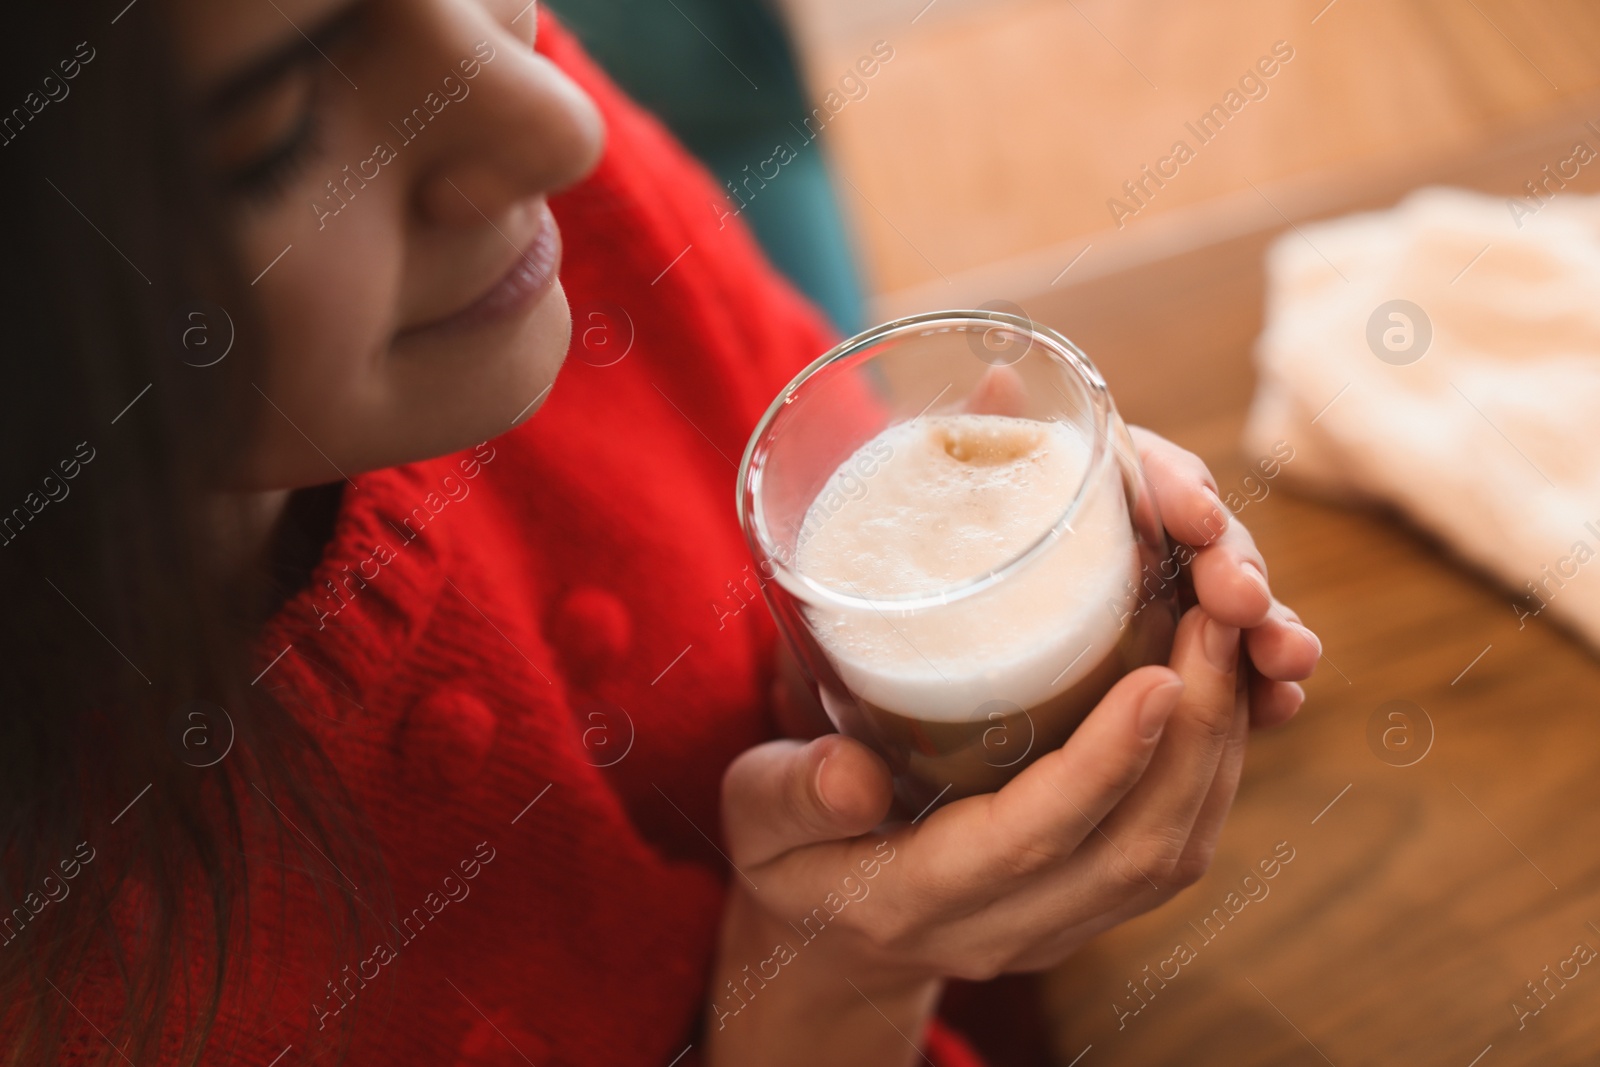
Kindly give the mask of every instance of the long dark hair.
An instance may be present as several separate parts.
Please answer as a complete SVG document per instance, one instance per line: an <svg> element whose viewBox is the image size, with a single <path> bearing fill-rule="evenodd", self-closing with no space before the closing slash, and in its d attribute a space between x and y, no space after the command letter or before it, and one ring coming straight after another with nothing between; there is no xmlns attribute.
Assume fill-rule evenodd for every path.
<svg viewBox="0 0 1600 1067"><path fill-rule="evenodd" d="M251 680L264 664L248 656L253 616L222 570L215 488L247 439L259 336L229 241L227 211L198 156L195 122L179 94L160 4L116 1L27 4L11 12L0 42L1 365L0 596L4 598L0 720L0 1063L56 1063L85 995L105 1010L104 988L114 990L113 1012L93 1017L105 1062L200 1058L239 966L248 897L264 868L312 865L288 854L313 847L358 868L375 861L352 844L354 815L313 739ZM352 933L357 904L328 884L334 929ZM256 828L282 831L277 857L244 847ZM281 830L260 789L305 836ZM98 996L85 983L85 972L110 973Z"/></svg>

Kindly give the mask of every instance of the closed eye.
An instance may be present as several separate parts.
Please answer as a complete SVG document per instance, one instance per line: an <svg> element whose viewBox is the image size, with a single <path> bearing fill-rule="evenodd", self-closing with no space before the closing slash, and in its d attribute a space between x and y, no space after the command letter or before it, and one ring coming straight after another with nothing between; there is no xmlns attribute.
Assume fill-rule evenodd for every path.
<svg viewBox="0 0 1600 1067"><path fill-rule="evenodd" d="M226 192L251 201L269 200L287 189L321 148L320 86L327 80L332 61L326 53L360 26L365 7L358 1L339 9L303 37L298 32L224 80L212 93L205 107L211 153Z"/></svg>

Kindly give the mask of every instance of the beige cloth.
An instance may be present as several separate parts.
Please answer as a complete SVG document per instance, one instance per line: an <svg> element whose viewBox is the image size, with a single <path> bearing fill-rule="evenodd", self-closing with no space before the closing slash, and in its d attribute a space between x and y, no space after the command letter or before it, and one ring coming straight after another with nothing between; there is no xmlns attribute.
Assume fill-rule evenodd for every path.
<svg viewBox="0 0 1600 1067"><path fill-rule="evenodd" d="M1531 212L1533 203L1444 188L1420 189L1394 208L1291 229L1269 250L1266 324L1255 355L1261 377L1243 439L1248 457L1269 455L1275 442L1285 440L1296 449L1283 480L1334 497L1385 501L1483 568L1507 586L1507 609L1526 624L1556 616L1600 648L1600 198L1559 193ZM1432 326L1432 341L1419 359L1409 350L1406 318L1379 317L1376 346L1368 344L1374 310L1397 298L1414 302ZM1408 339L1415 345L1423 323L1413 321Z"/></svg>

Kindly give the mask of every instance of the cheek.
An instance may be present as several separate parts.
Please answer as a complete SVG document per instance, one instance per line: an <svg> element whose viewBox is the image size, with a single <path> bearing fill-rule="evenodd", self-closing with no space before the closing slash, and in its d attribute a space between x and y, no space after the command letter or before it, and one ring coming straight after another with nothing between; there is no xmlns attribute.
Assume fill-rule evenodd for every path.
<svg viewBox="0 0 1600 1067"><path fill-rule="evenodd" d="M372 370L392 336L403 249L396 230L374 226L362 232L353 226L347 235L330 235L323 247L311 250L304 261L285 271L283 286L263 303L270 331L268 346L273 383L292 397L328 396L349 397L351 383Z"/></svg>
<svg viewBox="0 0 1600 1067"><path fill-rule="evenodd" d="M353 204L319 230L309 204L289 203L273 219L248 226L245 255L266 263L283 253L252 290L268 335L259 340L266 366L257 384L266 398L259 413L259 434L252 461L257 480L272 485L309 484L335 477L360 461L371 424L382 412L384 358L392 332L405 247L398 212L388 210L375 188L369 187L366 201Z"/></svg>

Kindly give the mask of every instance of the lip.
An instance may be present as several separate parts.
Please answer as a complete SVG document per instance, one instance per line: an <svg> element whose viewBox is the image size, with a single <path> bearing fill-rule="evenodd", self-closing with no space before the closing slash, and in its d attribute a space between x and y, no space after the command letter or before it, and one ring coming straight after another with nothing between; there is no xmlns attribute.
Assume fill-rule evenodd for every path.
<svg viewBox="0 0 1600 1067"><path fill-rule="evenodd" d="M470 331L512 317L532 308L548 294L556 281L563 250L559 228L546 202L541 202L538 212L538 229L507 270L494 284L464 307L441 318L406 328L398 335L403 338L426 334Z"/></svg>

